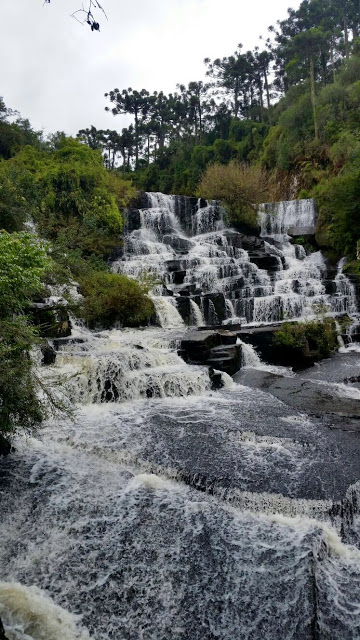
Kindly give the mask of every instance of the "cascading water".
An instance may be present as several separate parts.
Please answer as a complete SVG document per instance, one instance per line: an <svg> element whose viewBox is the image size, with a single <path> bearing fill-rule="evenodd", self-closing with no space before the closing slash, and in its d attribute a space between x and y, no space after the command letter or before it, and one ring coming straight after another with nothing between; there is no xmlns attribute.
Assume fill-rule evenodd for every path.
<svg viewBox="0 0 360 640"><path fill-rule="evenodd" d="M354 640L360 635L360 530L359 435L352 423L340 431L335 416L323 420L292 408L263 390L240 386L224 375L224 389L214 392L206 366L187 366L178 353L186 324L195 325L263 321L303 316L320 299L333 310L351 308L353 298L340 264L330 287L319 282L327 270L320 254L308 255L291 244L287 232L312 227L314 206L297 204L289 226L285 213L281 221L266 220L266 239L248 238L224 227L221 208L215 203L148 193L144 207L133 214L123 253L112 269L134 276L153 273L155 282L153 295L158 321L164 328L92 332L74 325L72 338L56 340L56 363L40 372L46 384L50 374L66 378L66 394L78 405L74 421L52 421L42 430L40 439L18 437L15 453L0 464L0 611L8 640L160 640L249 640L263 637L281 640ZM246 372L261 369L267 380L280 379L279 370L263 366L253 348L239 341ZM358 389L350 388L351 402L358 402ZM293 211L291 203L282 203L283 210ZM340 395L345 389L333 381Z"/></svg>
<svg viewBox="0 0 360 640"><path fill-rule="evenodd" d="M313 316L320 310L337 313L351 313L354 307L354 288L340 271L335 277L331 292L326 289L327 267L322 254L318 251L307 255L303 247L292 243L290 234L297 235L313 233L316 225L316 207L313 199L260 205L261 238L248 238L235 231L224 228L223 211L218 203L161 194L145 194L147 207L130 213L130 230L126 237L124 255L113 264L113 270L135 277L150 272L157 280L153 296L159 322L164 327L180 326L179 317L175 320L171 304L187 325L200 325L199 309L203 316L201 322L208 325L231 324L242 322L260 324Z"/></svg>

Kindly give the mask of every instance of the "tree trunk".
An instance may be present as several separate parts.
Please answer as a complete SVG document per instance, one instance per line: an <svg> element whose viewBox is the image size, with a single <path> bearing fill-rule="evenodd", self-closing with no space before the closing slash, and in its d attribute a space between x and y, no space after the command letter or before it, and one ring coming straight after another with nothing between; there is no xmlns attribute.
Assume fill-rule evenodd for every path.
<svg viewBox="0 0 360 640"><path fill-rule="evenodd" d="M148 135L147 138L147 163L149 166L150 162L150 135Z"/></svg>
<svg viewBox="0 0 360 640"><path fill-rule="evenodd" d="M310 58L310 81L311 97L311 101L313 110L314 128L315 140L319 139L318 138L318 129L316 109L316 104L315 81L315 62L313 54Z"/></svg>
<svg viewBox="0 0 360 640"><path fill-rule="evenodd" d="M270 108L270 95L268 82L266 69L263 70L264 78L264 83L266 92L267 102L267 106L269 110Z"/></svg>
<svg viewBox="0 0 360 640"><path fill-rule="evenodd" d="M238 116L238 112L239 106L238 102L239 90L238 84L238 80L237 78L235 82L234 97L234 114L236 119Z"/></svg>
<svg viewBox="0 0 360 640"><path fill-rule="evenodd" d="M327 73L326 58L324 53L322 53L321 56L321 65L322 67L323 83L325 87L327 83Z"/></svg>
<svg viewBox="0 0 360 640"><path fill-rule="evenodd" d="M264 107L263 94L263 88L262 83L261 76L259 76L258 81L259 94L260 110L260 120L262 123L264 119L263 116Z"/></svg>
<svg viewBox="0 0 360 640"><path fill-rule="evenodd" d="M334 51L334 46L333 39L331 39L331 61L333 76L333 81L335 84L336 80L336 72L335 68Z"/></svg>
<svg viewBox="0 0 360 640"><path fill-rule="evenodd" d="M138 166L139 147L138 128L139 130L138 117L138 110L136 106L134 110L135 122L135 168L139 167Z"/></svg>
<svg viewBox="0 0 360 640"><path fill-rule="evenodd" d="M348 29L348 21L347 16L344 16L344 27L345 47L345 52L346 58L348 61L349 57L349 48Z"/></svg>

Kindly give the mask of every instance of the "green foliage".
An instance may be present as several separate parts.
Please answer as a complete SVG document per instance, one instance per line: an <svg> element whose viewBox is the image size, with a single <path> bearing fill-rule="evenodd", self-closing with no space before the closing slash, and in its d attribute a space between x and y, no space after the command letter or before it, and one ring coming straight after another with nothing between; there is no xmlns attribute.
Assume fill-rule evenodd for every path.
<svg viewBox="0 0 360 640"><path fill-rule="evenodd" d="M3 230L0 234L0 317L6 317L16 313L21 313L28 304L33 296L42 289L41 278L46 268L49 267L50 261L46 253L44 245L40 242L36 236L24 232L9 234Z"/></svg>
<svg viewBox="0 0 360 640"><path fill-rule="evenodd" d="M147 323L154 310L153 303L147 295L148 289L147 284L141 284L123 275L101 272L94 272L81 279L81 291L85 298L83 312L85 318L91 328L98 326L108 328L117 323L128 326L138 326L143 323Z"/></svg>
<svg viewBox="0 0 360 640"><path fill-rule="evenodd" d="M284 323L279 331L276 332L273 339L274 346L279 347L308 349L316 352L319 359L329 357L337 348L337 339L335 323L333 319L329 318L324 318L320 321L315 320L302 323Z"/></svg>
<svg viewBox="0 0 360 640"><path fill-rule="evenodd" d="M355 255L357 241L360 237L360 166L358 160L345 171L324 181L315 188L314 193L319 203L319 219L317 233L317 239L320 244L332 247L342 255L346 254Z"/></svg>
<svg viewBox="0 0 360 640"><path fill-rule="evenodd" d="M36 329L30 324L29 319L24 313L29 306L32 297L42 290L42 278L46 269L50 264L45 248L38 238L28 233L17 233L9 234L3 230L0 234L0 435L8 436L20 429L31 430L41 423L46 415L49 403L38 396L42 386L34 371L30 353L31 349L39 341ZM51 395L47 391L47 399L52 402Z"/></svg>
<svg viewBox="0 0 360 640"><path fill-rule="evenodd" d="M267 185L265 173L259 167L242 164L232 160L228 165L215 164L209 165L201 180L198 190L198 195L204 198L221 200L228 210L230 223L239 226L253 230L258 228L256 203L265 202Z"/></svg>
<svg viewBox="0 0 360 640"><path fill-rule="evenodd" d="M20 429L32 430L41 422L44 416L44 408L37 394L38 390L29 353L36 340L36 335L33 328L28 325L25 316L16 318L0 320L0 434L10 435Z"/></svg>

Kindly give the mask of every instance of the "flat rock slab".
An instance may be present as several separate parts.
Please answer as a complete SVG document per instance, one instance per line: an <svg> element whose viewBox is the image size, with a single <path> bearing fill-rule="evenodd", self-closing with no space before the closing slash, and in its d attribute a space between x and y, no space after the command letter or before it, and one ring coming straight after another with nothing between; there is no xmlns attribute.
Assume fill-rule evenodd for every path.
<svg viewBox="0 0 360 640"><path fill-rule="evenodd" d="M262 370L247 369L235 375L235 379L243 385L264 390L281 400L289 406L312 415L332 414L337 416L352 419L350 423L341 421L337 428L360 431L360 399L356 399L356 391L353 395L349 387L349 398L341 394L345 393L336 385L319 380L308 380L297 376L291 377L286 377Z"/></svg>

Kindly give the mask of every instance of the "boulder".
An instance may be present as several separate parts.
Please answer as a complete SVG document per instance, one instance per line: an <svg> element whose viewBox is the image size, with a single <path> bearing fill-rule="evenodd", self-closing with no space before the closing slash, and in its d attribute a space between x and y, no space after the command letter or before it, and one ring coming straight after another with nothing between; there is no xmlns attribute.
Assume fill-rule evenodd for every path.
<svg viewBox="0 0 360 640"><path fill-rule="evenodd" d="M195 246L193 241L181 236L168 234L163 236L163 240L164 244L168 245L178 252L182 253L186 253Z"/></svg>
<svg viewBox="0 0 360 640"><path fill-rule="evenodd" d="M261 269L269 271L279 271L282 263L280 258L276 255L269 254L257 252L250 252L249 255L249 260Z"/></svg>
<svg viewBox="0 0 360 640"><path fill-rule="evenodd" d="M56 351L54 347L48 342L47 342L41 345L41 352L43 356L41 364L46 365L50 365L55 363L56 357Z"/></svg>
<svg viewBox="0 0 360 640"><path fill-rule="evenodd" d="M0 620L0 640L8 640L5 634L5 632L1 619Z"/></svg>
<svg viewBox="0 0 360 640"><path fill-rule="evenodd" d="M72 336L68 337L57 338L52 341L54 348L57 351L61 350L62 346L74 344L82 344L86 342L87 341L83 338L77 337L70 337Z"/></svg>
<svg viewBox="0 0 360 640"><path fill-rule="evenodd" d="M211 387L213 390L217 390L221 388L223 388L224 384L222 377L221 372L217 371L215 371L213 367L209 367L209 377L211 381Z"/></svg>
<svg viewBox="0 0 360 640"><path fill-rule="evenodd" d="M239 345L236 345L237 337L234 332L224 331L201 331L193 332L184 339L181 343L181 348L178 354L189 364L207 364L213 369L223 371L231 375L238 371L241 365L241 349Z"/></svg>
<svg viewBox="0 0 360 640"><path fill-rule="evenodd" d="M227 373L230 375L234 375L241 367L241 347L238 345L220 345L222 346L215 347L211 349L207 362L213 368Z"/></svg>
<svg viewBox="0 0 360 640"><path fill-rule="evenodd" d="M0 433L0 456L5 456L9 455L12 449L10 442ZM1 633L0 635L0 640L1 640ZM0 630L1 632L1 627Z"/></svg>

